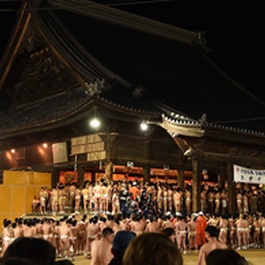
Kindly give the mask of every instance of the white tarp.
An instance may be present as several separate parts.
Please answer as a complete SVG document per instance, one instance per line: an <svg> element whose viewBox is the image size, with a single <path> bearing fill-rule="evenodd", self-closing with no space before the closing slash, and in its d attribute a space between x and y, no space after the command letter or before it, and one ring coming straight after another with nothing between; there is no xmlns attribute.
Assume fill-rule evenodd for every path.
<svg viewBox="0 0 265 265"><path fill-rule="evenodd" d="M239 166L240 165L234 165L234 181L236 182L240 182L258 184L265 184L265 170L261 170L251 169Z"/></svg>

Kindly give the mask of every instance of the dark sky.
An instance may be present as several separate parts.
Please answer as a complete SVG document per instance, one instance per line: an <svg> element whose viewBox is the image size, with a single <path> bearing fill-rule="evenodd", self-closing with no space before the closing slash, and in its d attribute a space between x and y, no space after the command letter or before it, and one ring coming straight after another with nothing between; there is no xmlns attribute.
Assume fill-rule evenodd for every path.
<svg viewBox="0 0 265 265"><path fill-rule="evenodd" d="M245 88L260 98L265 99L264 91L265 85L265 50L265 28L263 20L264 15L262 14L263 10L260 2L253 3L249 1L223 1L178 0L154 4L128 5L122 8L160 20L167 23L193 31L206 31L205 36L207 40L207 46L210 50L209 57L223 70L231 77Z"/></svg>
<svg viewBox="0 0 265 265"><path fill-rule="evenodd" d="M265 83L264 73L265 69L265 53L264 49L265 45L265 30L262 11L263 13L262 1L257 1L253 2L247 1L218 1L182 0L169 1L149 0L136 1L128 0L99 0L99 2L155 19L186 29L194 31L206 31L205 36L207 40L207 46L210 50L209 57L224 71L237 82L257 96L265 99L264 91ZM6 40L13 28L13 23L16 16L16 9L19 1L4 1L0 0L0 53L2 54L6 46ZM145 3L149 1L153 3Z"/></svg>

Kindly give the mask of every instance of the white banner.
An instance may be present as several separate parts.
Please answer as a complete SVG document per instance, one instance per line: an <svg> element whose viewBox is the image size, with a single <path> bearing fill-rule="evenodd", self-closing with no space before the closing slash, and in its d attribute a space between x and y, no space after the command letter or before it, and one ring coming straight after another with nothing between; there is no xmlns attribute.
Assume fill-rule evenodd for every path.
<svg viewBox="0 0 265 265"><path fill-rule="evenodd" d="M251 169L243 167L236 165L234 165L234 181L236 182L240 182L258 184L265 184L265 170L261 170Z"/></svg>

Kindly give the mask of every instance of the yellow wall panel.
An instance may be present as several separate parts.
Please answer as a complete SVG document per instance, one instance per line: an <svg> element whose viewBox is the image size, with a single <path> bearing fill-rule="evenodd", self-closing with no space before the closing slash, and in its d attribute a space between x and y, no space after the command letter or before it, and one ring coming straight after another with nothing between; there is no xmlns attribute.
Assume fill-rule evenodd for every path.
<svg viewBox="0 0 265 265"><path fill-rule="evenodd" d="M2 228L3 222L4 219L6 218L10 219L11 215L11 211L10 207L12 199L12 188L10 185L6 186L0 185L0 228Z"/></svg>
<svg viewBox="0 0 265 265"><path fill-rule="evenodd" d="M11 212L17 213L20 212L20 214L26 213L25 212L25 197L26 195L25 190L25 186L21 186L23 185L19 186L13 186L12 189L12 198L10 208L11 208Z"/></svg>
<svg viewBox="0 0 265 265"><path fill-rule="evenodd" d="M0 211L1 213L5 212L9 212L10 211L11 199L12 188L11 186L7 186L1 185L0 188Z"/></svg>
<svg viewBox="0 0 265 265"><path fill-rule="evenodd" d="M6 184L23 185L25 185L29 183L30 176L32 173L33 172L23 171L10 171L4 170L3 175L3 183Z"/></svg>
<svg viewBox="0 0 265 265"><path fill-rule="evenodd" d="M51 174L49 173L28 172L12 171L4 171L3 174L4 184L0 185L0 230L2 227L4 218L10 219L12 222L17 217L19 217L27 213L32 213L31 203L35 195L39 197L39 193L42 186L47 186L49 189L51 186Z"/></svg>
<svg viewBox="0 0 265 265"><path fill-rule="evenodd" d="M31 184L41 185L50 187L51 185L51 174L49 173L33 172L32 173L30 183Z"/></svg>

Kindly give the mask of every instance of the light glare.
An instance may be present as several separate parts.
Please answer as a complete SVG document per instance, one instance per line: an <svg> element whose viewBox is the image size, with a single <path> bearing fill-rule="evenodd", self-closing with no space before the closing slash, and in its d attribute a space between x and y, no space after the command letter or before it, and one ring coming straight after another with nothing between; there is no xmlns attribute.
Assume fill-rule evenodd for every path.
<svg viewBox="0 0 265 265"><path fill-rule="evenodd" d="M148 126L146 122L142 122L140 125L142 131L146 131L148 128Z"/></svg>
<svg viewBox="0 0 265 265"><path fill-rule="evenodd" d="M98 128L100 125L100 121L96 118L92 119L90 122L90 126L94 128Z"/></svg>

